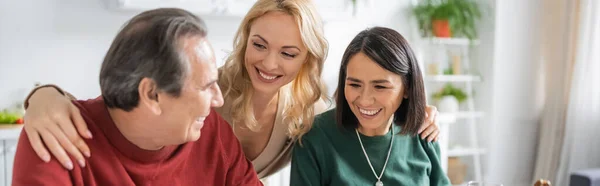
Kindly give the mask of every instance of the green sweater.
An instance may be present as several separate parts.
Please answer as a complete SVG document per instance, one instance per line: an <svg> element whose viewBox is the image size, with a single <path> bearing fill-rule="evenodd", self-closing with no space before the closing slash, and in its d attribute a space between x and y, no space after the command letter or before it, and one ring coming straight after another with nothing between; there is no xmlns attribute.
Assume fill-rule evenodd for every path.
<svg viewBox="0 0 600 186"><path fill-rule="evenodd" d="M330 185L335 186L348 186L352 185L363 186L374 186L377 180L364 155L354 130L339 128L335 120L335 108L316 117L313 127L302 139L302 145L296 143L292 154L291 185L304 186ZM449 180L442 168L439 156L439 147L437 143L427 142L417 136L403 135L395 135L391 154L385 171L381 179L385 186L426 186L451 185ZM369 137L361 134L361 139L375 171L379 177L386 158L392 135L390 131L384 136ZM394 132L397 133L401 130L400 126L394 125Z"/></svg>

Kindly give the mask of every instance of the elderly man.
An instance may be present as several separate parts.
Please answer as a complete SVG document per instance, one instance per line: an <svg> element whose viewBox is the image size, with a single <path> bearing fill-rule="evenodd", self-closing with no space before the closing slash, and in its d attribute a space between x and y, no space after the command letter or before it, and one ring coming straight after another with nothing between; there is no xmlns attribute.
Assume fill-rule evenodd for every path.
<svg viewBox="0 0 600 186"><path fill-rule="evenodd" d="M52 186L79 185L91 186L96 185L195 185L219 186L224 185L261 185L251 164L245 157L241 147L230 127L211 107L220 107L223 103L221 92L216 82L218 76L213 49L206 38L206 27L201 19L188 12L178 9L156 9L139 14L127 23L114 40L103 62L99 78L102 95L95 99L74 101L95 139L85 141L94 153L82 166L75 166L71 171L64 169L60 163L54 159L47 163L40 160L30 145L26 132L21 133L15 161L13 176L13 185L48 185Z"/></svg>

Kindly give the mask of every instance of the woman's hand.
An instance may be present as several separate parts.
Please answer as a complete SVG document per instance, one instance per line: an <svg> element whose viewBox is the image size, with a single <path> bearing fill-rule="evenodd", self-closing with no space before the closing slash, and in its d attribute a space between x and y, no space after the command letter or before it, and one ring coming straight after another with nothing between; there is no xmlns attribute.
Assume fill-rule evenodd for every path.
<svg viewBox="0 0 600 186"><path fill-rule="evenodd" d="M438 141L440 131L438 126L436 125L438 112L436 107L428 105L426 108L426 118L424 122L420 128L418 132L420 135L422 139L428 138L427 139L428 142L434 141Z"/></svg>
<svg viewBox="0 0 600 186"><path fill-rule="evenodd" d="M69 170L73 170L73 164L66 152L73 156L80 166L85 166L85 160L82 153L87 157L90 157L90 149L85 143L81 136L89 139L93 138L88 129L87 125L80 114L79 110L70 100L55 89L51 87L45 87L37 90L28 100L29 104L24 119L25 122L24 129L27 132L28 138L34 150L41 159L46 162L50 162L50 156L46 148L47 146L50 151L63 166Z"/></svg>

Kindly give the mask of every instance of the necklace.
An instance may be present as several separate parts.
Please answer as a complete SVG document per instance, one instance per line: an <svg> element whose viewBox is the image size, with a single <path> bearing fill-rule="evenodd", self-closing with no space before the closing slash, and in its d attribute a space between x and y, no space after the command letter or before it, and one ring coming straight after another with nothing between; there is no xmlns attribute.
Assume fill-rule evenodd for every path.
<svg viewBox="0 0 600 186"><path fill-rule="evenodd" d="M390 156L394 138L393 125L391 128L392 136L391 140L390 145L386 159L380 175L378 177L370 161L362 142L358 131L359 130L355 129L356 134L360 143L361 147L369 165L373 173L377 179L377 181L375 184L375 186L383 186L383 183L381 182L381 178L384 172Z"/></svg>

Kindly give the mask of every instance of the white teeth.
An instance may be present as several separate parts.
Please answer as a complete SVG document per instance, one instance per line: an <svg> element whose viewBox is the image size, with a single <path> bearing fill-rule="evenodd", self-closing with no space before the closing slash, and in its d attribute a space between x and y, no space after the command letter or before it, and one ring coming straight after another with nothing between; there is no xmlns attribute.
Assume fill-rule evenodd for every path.
<svg viewBox="0 0 600 186"><path fill-rule="evenodd" d="M277 78L277 76L269 76L265 74L260 71L259 72L260 76L261 76L266 79L271 80Z"/></svg>
<svg viewBox="0 0 600 186"><path fill-rule="evenodd" d="M196 122L201 123L199 122L203 122L205 118L204 117L200 117L196 119Z"/></svg>
<svg viewBox="0 0 600 186"><path fill-rule="evenodd" d="M363 114L371 116L377 114L380 110L381 112L381 109L373 110L368 110L360 108L359 107L359 111Z"/></svg>

